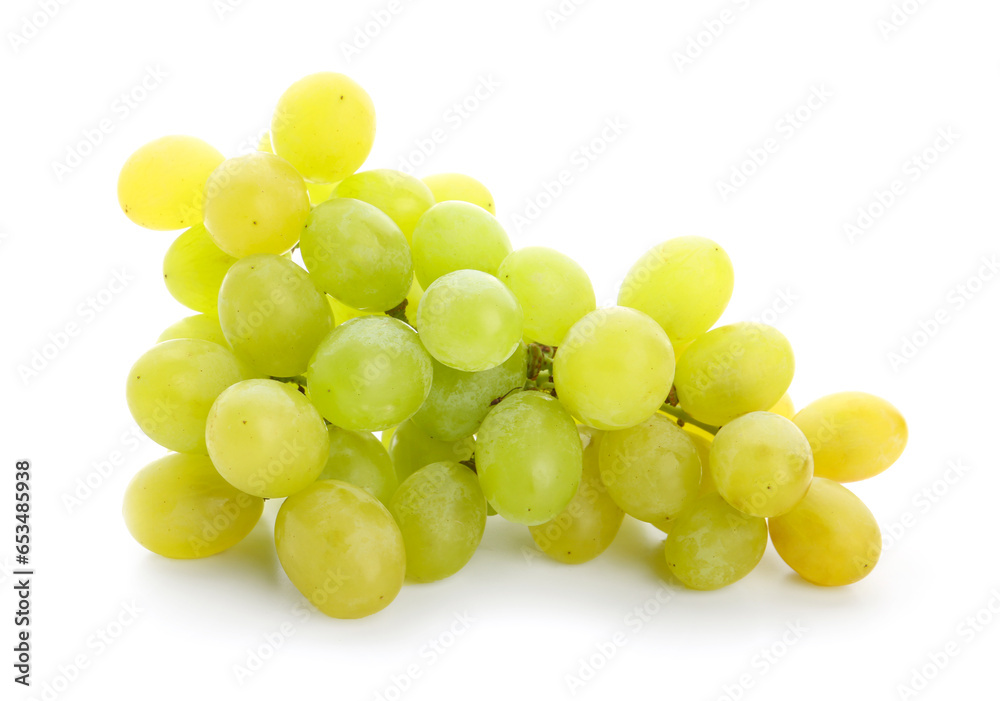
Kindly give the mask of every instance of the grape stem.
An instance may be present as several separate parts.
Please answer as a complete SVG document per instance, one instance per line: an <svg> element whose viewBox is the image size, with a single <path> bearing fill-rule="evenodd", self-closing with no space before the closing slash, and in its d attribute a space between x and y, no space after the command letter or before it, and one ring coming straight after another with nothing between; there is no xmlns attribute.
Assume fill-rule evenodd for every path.
<svg viewBox="0 0 1000 701"><path fill-rule="evenodd" d="M408 300L404 298L402 302L392 309L385 311L385 315L394 318L403 322L409 324L406 314L406 310L408 305Z"/></svg>
<svg viewBox="0 0 1000 701"><path fill-rule="evenodd" d="M691 424L713 435L717 434L721 427L710 425L699 421L690 416L684 409L676 405L672 404L668 400L659 410L674 417L678 420L678 426L682 427L686 424Z"/></svg>
<svg viewBox="0 0 1000 701"><path fill-rule="evenodd" d="M527 380L524 390L538 390L556 396L553 372L553 358L558 348L537 343L532 343L527 345Z"/></svg>

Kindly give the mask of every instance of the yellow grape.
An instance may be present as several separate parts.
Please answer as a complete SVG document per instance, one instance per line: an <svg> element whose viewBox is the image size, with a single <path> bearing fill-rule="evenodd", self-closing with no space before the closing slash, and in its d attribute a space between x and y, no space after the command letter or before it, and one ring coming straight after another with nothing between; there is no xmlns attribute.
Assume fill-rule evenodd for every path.
<svg viewBox="0 0 1000 701"><path fill-rule="evenodd" d="M456 200L468 202L479 206L495 216L496 210L493 197L489 190L480 182L470 176L456 173L445 173L425 177L423 181L431 191L437 203Z"/></svg>
<svg viewBox="0 0 1000 701"><path fill-rule="evenodd" d="M357 199L373 205L391 218L400 229L409 243L416 224L425 212L435 204L435 199L429 188L420 180L403 172L389 169L377 169L356 173L346 178L337 185L333 193L333 197Z"/></svg>
<svg viewBox="0 0 1000 701"><path fill-rule="evenodd" d="M793 401L787 391L776 404L769 409L770 412L780 415L790 420L794 418L795 412Z"/></svg>
<svg viewBox="0 0 1000 701"><path fill-rule="evenodd" d="M193 310L214 316L218 316L218 294L223 280L229 269L237 259L222 251L214 242L205 227L200 224L189 229L179 236L168 249L163 262L163 278L169 292L177 301Z"/></svg>
<svg viewBox="0 0 1000 701"><path fill-rule="evenodd" d="M227 349L232 350L225 338L217 317L204 314L198 314L186 317L166 328L157 339L157 343L178 339L199 339L215 343Z"/></svg>

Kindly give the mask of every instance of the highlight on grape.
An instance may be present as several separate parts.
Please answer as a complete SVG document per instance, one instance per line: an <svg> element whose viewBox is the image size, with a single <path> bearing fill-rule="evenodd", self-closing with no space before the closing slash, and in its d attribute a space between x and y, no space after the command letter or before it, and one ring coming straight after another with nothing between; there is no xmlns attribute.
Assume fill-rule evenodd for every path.
<svg viewBox="0 0 1000 701"><path fill-rule="evenodd" d="M598 307L590 277L573 259L544 246L513 249L487 186L466 174L444 173L422 179L391 169L363 170L375 138L375 106L362 87L341 73L316 73L293 84L277 101L270 129L254 152L229 158L195 136L167 136L140 147L124 164L118 182L119 203L127 218L149 230L182 231L166 251L162 273L168 293L195 313L170 325L128 373L125 399L143 433L170 452L138 472L125 493L124 515L129 531L142 546L166 558L204 558L238 544L258 523L266 499L283 499L274 526L274 547L288 579L317 610L336 618L366 617L390 605L407 582L430 582L453 576L474 557L491 516L526 526L540 552L561 563L576 564L597 558L611 545L627 517L664 532L665 575L696 591L730 586L756 569L769 541L799 576L822 587L852 584L871 574L882 552L881 530L870 510L843 483L872 478L897 461L907 444L907 422L888 400L854 390L828 395L795 412L788 390L796 368L791 343L778 329L755 321L716 326L734 291L733 263L719 243L694 235L666 240L642 255L624 278L615 306Z"/></svg>

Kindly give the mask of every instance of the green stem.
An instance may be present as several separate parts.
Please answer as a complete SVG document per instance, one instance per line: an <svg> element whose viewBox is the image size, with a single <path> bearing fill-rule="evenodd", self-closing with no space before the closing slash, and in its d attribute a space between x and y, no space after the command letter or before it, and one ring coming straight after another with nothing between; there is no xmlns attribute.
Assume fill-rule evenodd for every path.
<svg viewBox="0 0 1000 701"><path fill-rule="evenodd" d="M664 403L660 411L671 415L678 419L678 424L682 426L689 423L713 435L717 434L721 427L709 425L691 417L688 413L678 406L674 406L669 403Z"/></svg>

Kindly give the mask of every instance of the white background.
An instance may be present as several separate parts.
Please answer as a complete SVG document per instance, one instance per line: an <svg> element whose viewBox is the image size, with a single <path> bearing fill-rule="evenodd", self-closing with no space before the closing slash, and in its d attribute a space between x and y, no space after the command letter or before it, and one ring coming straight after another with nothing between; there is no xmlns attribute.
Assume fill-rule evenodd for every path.
<svg viewBox="0 0 1000 701"><path fill-rule="evenodd" d="M667 697L685 699L914 698L899 690L919 673L934 677L915 698L954 699L993 694L1000 639L1000 566L996 546L998 277L981 266L997 252L999 8L993 0L906 1L907 21L887 30L893 0L724 0L677 2L589 0L556 24L546 14L557 1L411 0L349 61L342 48L388 0L345 2L247 0L222 15L214 2L67 2L37 32L25 27L44 2L5 0L0 21L3 144L0 274L3 286L2 555L7 571L13 563L13 461L27 456L34 464L34 682L29 693L11 682L12 615L2 614L2 698L45 698L103 699L125 689L149 699L236 697L370 699ZM138 145L167 133L195 133L232 155L253 145L284 87L318 69L346 71L366 87L378 107L379 133L368 167L398 167L437 128L446 135L416 172L465 171L489 185L515 244L559 247L586 266L604 303L633 261L653 243L679 234L709 235L727 248L737 271L736 294L722 322L760 317L782 329L797 350L798 372L791 389L797 407L832 391L855 389L886 396L904 411L911 427L910 447L890 472L854 487L886 528L884 559L867 581L830 591L804 584L769 549L758 569L732 588L709 594L683 591L663 580L658 532L631 521L604 557L575 568L533 557L526 529L491 519L483 545L467 569L440 584L407 586L388 610L359 622L300 616L302 599L283 576L270 543L275 504L245 543L207 561L173 562L149 554L131 540L120 518L121 495L132 474L165 451L135 436L123 395L126 370L168 324L188 313L169 297L160 279L161 258L173 235L141 230L120 214L114 189L119 166ZM771 137L779 147L736 192L723 198L718 184ZM23 378L17 370L70 322L81 329L35 377ZM725 9L728 21L684 67L676 58ZM85 309L118 272L129 282L95 313ZM234 669L261 647L268 660L241 685ZM787 117L814 91L827 94L795 129ZM875 221L852 239L843 227L875 202ZM905 190L881 213L875 195L897 179ZM75 507L65 501L87 477L101 483ZM573 180L557 197L539 197L563 169ZM0 610L13 611L12 581L5 571ZM103 119L107 132L96 146L79 145ZM600 135L608 119L625 125L613 140ZM928 661L954 640L943 671ZM985 624L976 631L962 622L979 611ZM463 116L451 106L467 98L474 109ZM906 338L919 346L898 362ZM142 98L129 105L119 96L134 90ZM102 478L99 463L117 462Z"/></svg>

